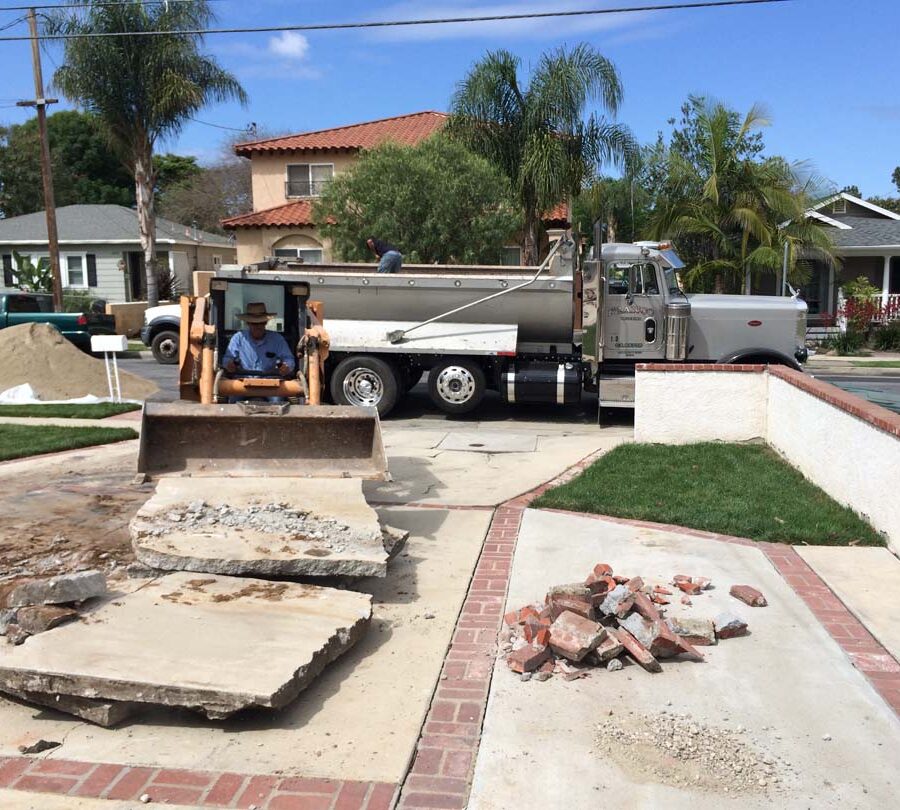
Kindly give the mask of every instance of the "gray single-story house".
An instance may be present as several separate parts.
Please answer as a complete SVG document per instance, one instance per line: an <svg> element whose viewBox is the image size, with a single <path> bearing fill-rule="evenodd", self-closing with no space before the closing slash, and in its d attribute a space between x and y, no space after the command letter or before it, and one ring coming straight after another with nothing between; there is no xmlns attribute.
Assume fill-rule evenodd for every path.
<svg viewBox="0 0 900 810"><path fill-rule="evenodd" d="M807 211L806 216L815 219L828 228L836 245L836 252L842 261L839 268L831 267L819 262L814 263L810 279L801 289L801 296L808 304L810 326L825 326L833 323L838 307L838 291L843 284L864 275L879 290L882 304L887 305L889 301L900 302L900 215L845 192L841 192L822 201ZM772 276L761 280L759 292L771 294L777 282Z"/></svg>
<svg viewBox="0 0 900 810"><path fill-rule="evenodd" d="M65 206L57 209L57 227L59 236L61 275L64 288L86 291L90 295L114 303L145 300L144 258L140 243L137 213L134 209L116 205L85 204ZM220 264L235 263L236 253L232 239L157 217L157 254L159 262L167 264L177 280L181 292L192 293L192 272L196 270L214 271ZM16 287L14 253L36 259L49 255L45 212L0 219L0 255L3 271L3 286Z"/></svg>

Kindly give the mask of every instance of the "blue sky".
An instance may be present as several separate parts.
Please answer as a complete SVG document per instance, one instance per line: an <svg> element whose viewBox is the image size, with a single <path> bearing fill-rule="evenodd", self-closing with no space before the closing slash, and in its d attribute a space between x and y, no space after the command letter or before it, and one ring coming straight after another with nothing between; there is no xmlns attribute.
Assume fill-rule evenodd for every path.
<svg viewBox="0 0 900 810"><path fill-rule="evenodd" d="M676 115L689 92L713 96L744 112L755 102L763 102L773 121L765 133L767 152L807 161L838 186L855 182L866 196L896 194L890 175L900 161L900 52L895 41L900 25L900 4L895 0L797 0L780 5L662 12L507 23L485 23L371 31L224 35L207 37L206 48L239 77L250 97L249 106L221 105L205 109L198 119L239 129L252 120L266 131L304 131L428 109L446 110L455 84L486 50L505 47L521 57L526 68L545 49L586 41L601 50L621 70L626 98L619 116L642 141L650 141ZM487 2L464 0L323 3L306 0L220 0L212 4L223 26L246 26L430 17L626 5L628 0L539 0ZM11 99L33 97L28 43L0 43L0 122L24 121L26 113L9 105ZM192 123L164 149L195 154L203 160L214 159L226 131ZM45 73L49 76L61 52L53 48L45 58ZM0 24L16 16L3 11Z"/></svg>

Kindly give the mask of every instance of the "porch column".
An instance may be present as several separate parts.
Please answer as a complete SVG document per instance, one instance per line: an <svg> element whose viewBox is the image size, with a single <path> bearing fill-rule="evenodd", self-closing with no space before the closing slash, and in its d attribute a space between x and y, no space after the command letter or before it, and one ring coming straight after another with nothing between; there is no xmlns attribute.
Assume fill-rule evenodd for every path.
<svg viewBox="0 0 900 810"><path fill-rule="evenodd" d="M881 301L882 309L885 310L888 304L890 285L890 279L891 255L884 255L882 288Z"/></svg>

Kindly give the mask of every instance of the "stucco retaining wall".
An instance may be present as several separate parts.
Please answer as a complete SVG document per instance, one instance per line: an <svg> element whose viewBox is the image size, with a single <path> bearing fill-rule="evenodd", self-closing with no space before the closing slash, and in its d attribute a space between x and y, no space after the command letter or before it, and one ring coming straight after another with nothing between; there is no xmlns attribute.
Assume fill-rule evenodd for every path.
<svg viewBox="0 0 900 810"><path fill-rule="evenodd" d="M702 441L730 441L763 440L835 500L852 508L887 536L890 549L900 555L900 416L805 374L784 367L668 365L638 366L636 374L635 433L636 441L675 444Z"/></svg>

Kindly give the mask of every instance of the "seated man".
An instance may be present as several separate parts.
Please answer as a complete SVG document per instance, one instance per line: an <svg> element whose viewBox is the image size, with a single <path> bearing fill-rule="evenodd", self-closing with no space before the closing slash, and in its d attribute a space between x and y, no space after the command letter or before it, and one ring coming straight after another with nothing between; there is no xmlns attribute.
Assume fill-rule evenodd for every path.
<svg viewBox="0 0 900 810"><path fill-rule="evenodd" d="M289 377L295 369L295 361L287 342L281 334L266 329L265 323L276 315L267 312L265 303L259 302L247 303L247 311L236 316L247 324L247 328L233 335L220 364L228 373L233 374L243 371L270 373L274 376ZM266 397L271 403L284 401L283 397ZM229 400L235 402L241 398L233 397Z"/></svg>

